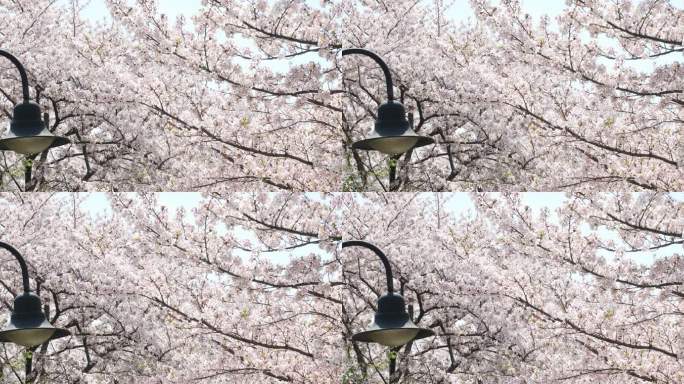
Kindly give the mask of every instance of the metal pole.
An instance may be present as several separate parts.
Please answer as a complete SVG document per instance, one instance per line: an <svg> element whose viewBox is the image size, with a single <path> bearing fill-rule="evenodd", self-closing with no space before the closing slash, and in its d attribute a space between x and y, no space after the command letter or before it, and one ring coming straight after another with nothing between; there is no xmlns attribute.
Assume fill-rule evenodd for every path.
<svg viewBox="0 0 684 384"><path fill-rule="evenodd" d="M391 266L387 257L379 248L372 244L364 241L354 240L349 241L342 241L342 248L357 246L363 247L373 251L381 260L385 268L387 281L387 288L389 294L394 294L393 281L393 276Z"/></svg>
<svg viewBox="0 0 684 384"><path fill-rule="evenodd" d="M26 356L25 367L25 378L28 380L32 372L32 365L33 355L32 357L33 352L34 351L30 350L26 352L30 354Z"/></svg>
<svg viewBox="0 0 684 384"><path fill-rule="evenodd" d="M0 56L3 56L7 58L16 66L19 71L22 83L23 99L24 103L28 103L30 99L29 94L29 88L27 75L25 69L18 59L14 56L8 52L0 49Z"/></svg>
<svg viewBox="0 0 684 384"><path fill-rule="evenodd" d="M394 351L390 349L390 354L389 359L390 357L389 368L389 377L388 382L391 384L392 382L392 378L396 371L396 355Z"/></svg>
<svg viewBox="0 0 684 384"><path fill-rule="evenodd" d="M364 49L356 48L346 49L342 50L342 56L353 54L358 54L366 56L372 58L380 66L384 73L386 81L388 101L392 102L394 100L393 89L392 77L389 68L385 62L376 54L370 51Z"/></svg>
<svg viewBox="0 0 684 384"><path fill-rule="evenodd" d="M9 251L17 260L20 264L23 282L23 287L25 294L30 292L28 271L26 263L22 255L12 246L4 242L0 241L0 248L3 248Z"/></svg>

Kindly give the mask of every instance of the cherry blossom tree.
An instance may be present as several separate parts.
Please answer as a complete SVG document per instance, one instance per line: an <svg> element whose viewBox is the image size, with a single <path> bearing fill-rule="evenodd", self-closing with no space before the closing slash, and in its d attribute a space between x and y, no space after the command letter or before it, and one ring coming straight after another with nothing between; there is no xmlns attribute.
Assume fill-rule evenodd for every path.
<svg viewBox="0 0 684 384"><path fill-rule="evenodd" d="M491 250L496 269L506 274L505 285L500 294L513 301L515 310L525 309L521 314L529 333L521 350L528 361L537 360L531 377L547 375L548 379L582 382L596 381L598 377L603 382L651 382L674 383L679 381L684 373L678 358L682 352L682 291L682 202L666 195L645 194L601 194L572 196L569 201L554 214L546 210L536 215L514 195L494 199L479 195L478 204L492 226L494 246Z"/></svg>
<svg viewBox="0 0 684 384"><path fill-rule="evenodd" d="M414 111L416 129L440 141L435 148L420 149L394 159L400 168L398 182L388 189L453 190L618 190L681 190L682 86L681 66L683 33L680 27L684 10L669 1L609 2L571 1L561 15L534 20L519 1L471 1L476 18L471 24L457 24L452 16L460 10L455 6L440 12L445 3L395 2L389 8L381 1L354 16L345 34L345 45L371 47L385 58L394 71L402 102ZM369 128L374 109L383 98L375 65L359 59L349 75L351 120ZM375 169L385 180L387 169L384 156L356 159L362 186L368 185L364 170ZM369 24L378 29L366 34ZM355 124L353 130L364 130Z"/></svg>
<svg viewBox="0 0 684 384"><path fill-rule="evenodd" d="M289 284L288 278L305 278L318 271L326 249L334 248L328 241L339 241L340 217L331 196L236 194L210 198L193 212L173 211L160 205L156 195L114 194L110 196L111 209L95 212L86 194L1 194L3 241L8 241L21 250L28 262L32 288L42 297L53 324L69 329L73 336L53 341L31 352L9 344L0 347L3 382L86 382L90 383L133 382L153 383L198 381L219 382L237 377L298 377L300 381L314 377L325 360L318 350L335 357L343 352L318 342L338 336L331 324L323 328L315 321L327 294L325 284L311 288L309 298L296 296L289 287L268 284ZM6 317L21 282L16 261L9 255L0 256L0 280ZM297 374L290 371L301 356L309 360L316 354L318 360ZM289 268L280 267L270 259L280 246ZM27 355L32 357L34 371L25 380L23 372ZM337 374L334 363L325 373L330 380ZM260 275L274 280L259 281Z"/></svg>
<svg viewBox="0 0 684 384"><path fill-rule="evenodd" d="M323 1L205 1L196 13L171 20L159 11L156 1L106 1L112 18L96 23L81 16L82 3L43 0L26 4L5 0L0 7L3 18L17 21L2 25L3 47L17 54L29 70L32 93L53 114L52 129L71 138L73 145L29 158L4 154L3 177L5 189L46 190L293 190L297 191L384 190L678 190L682 188L681 98L682 10L671 2L661 1L570 2L560 15L535 21L518 1L471 1L475 18L464 22L458 17L465 4L445 1ZM391 67L399 100L411 111L417 132L434 137L438 144L393 157L351 150L351 144L371 128L377 106L384 101L384 83L376 64L361 57L340 58L341 47L363 47L377 52ZM2 63L3 113L7 117L18 95L16 70ZM395 183L388 185L389 174L395 174Z"/></svg>
<svg viewBox="0 0 684 384"><path fill-rule="evenodd" d="M683 33L680 26L684 11L672 2L663 1L617 2L571 1L563 12L555 18L543 17L537 24L524 10L519 1L504 1L497 4L474 0L473 5L497 47L488 61L494 68L489 75L498 95L488 99L503 106L501 123L513 132L517 149L511 157L523 166L517 174L523 174L540 162L547 169L530 180L535 190L539 177L549 190L563 188L580 189L596 187L606 190L626 189L681 190L681 159L683 154L680 131L682 106L681 67Z"/></svg>
<svg viewBox="0 0 684 384"><path fill-rule="evenodd" d="M556 210L544 209L538 211L527 206L520 195L470 195L477 207L474 214L460 217L449 211L450 199L465 199L464 195L371 195L364 199L355 199L346 227L351 229L347 237L371 239L390 255L405 296L414 304L416 318L440 334L431 342L422 341L401 349L400 354L404 361L394 382L584 382L629 383L652 382L677 383L684 372L678 359L682 352L682 282L681 267L684 224L681 220L682 201L663 194L644 193L640 194L615 194L569 195L566 202Z"/></svg>
<svg viewBox="0 0 684 384"><path fill-rule="evenodd" d="M8 21L0 26L0 47L16 56L27 68L32 99L40 104L51 115L49 125L52 131L68 137L73 144L33 156L17 156L10 152L3 152L0 172L3 190L23 190L27 191L103 189L110 190L156 189L157 183L147 175L157 166L146 149L158 148L159 141L150 126L143 128L137 118L145 118L138 112L133 119L132 108L126 105L127 84L134 80L130 68L135 65L129 53L130 42L115 24L94 23L81 17L82 1L60 2L42 0L28 2L0 1L0 17ZM19 102L20 88L19 74L9 61L3 59L0 65L0 92L3 123L8 121L14 105Z"/></svg>
<svg viewBox="0 0 684 384"><path fill-rule="evenodd" d="M3 241L11 244L22 253L28 264L32 290L41 297L50 321L57 326L68 329L73 335L36 348L27 350L6 342L0 347L0 363L3 383L66 383L157 382L156 377L162 367L157 362L167 344L163 334L155 326L159 321L148 302L136 299L135 293L141 290L138 265L146 261L131 258L130 229L104 216L96 218L82 207L84 196L73 194L5 194L0 195L0 225ZM0 256L0 274L3 326L9 314L13 298L20 292L21 276L16 260L4 250ZM33 372L25 377L26 358L32 358Z"/></svg>
<svg viewBox="0 0 684 384"><path fill-rule="evenodd" d="M678 359L682 352L682 202L669 195L652 193L572 194L555 210L531 208L525 204L536 195L502 194L313 194L253 193L208 194L193 210L171 210L154 194L111 194L111 210L97 215L83 203L88 195L3 194L3 238L20 248L28 260L32 283L49 306L50 319L74 334L34 351L35 382L179 382L337 383L490 382L504 383L533 382L678 383L684 371ZM384 271L375 256L355 247L341 253L340 239L361 239L373 242L386 252L393 266L396 290L406 298L413 321L436 332L437 336L392 349L350 341L352 335L370 323L378 297L384 294ZM4 378L10 382L22 381L24 352L9 344L1 347ZM0 269L5 311L19 284L17 266L6 254ZM468 214L455 209L460 201L471 201L474 209ZM389 354L397 356L396 374L388 378Z"/></svg>
<svg viewBox="0 0 684 384"><path fill-rule="evenodd" d="M143 1L132 7L125 1L108 1L116 24L125 27L138 44L131 53L140 59L139 77L156 81L137 83L133 102L144 106L140 113L153 113L158 117L142 124L164 127L167 138L183 148L183 152L174 151L158 159L162 171L177 175L162 187L166 190L254 190L271 189L331 191L339 189L344 143L339 131L341 118L340 73L332 59L341 46L337 38L341 27L338 15L343 7L341 3L323 2L318 7L302 1L208 1L191 17L180 17L174 21L159 12L155 1Z"/></svg>
<svg viewBox="0 0 684 384"><path fill-rule="evenodd" d="M209 382L230 382L236 380L263 382L332 382L339 379L345 348L330 348L331 344L338 346L343 338L335 313L339 312L340 302L335 288L341 284L337 281L335 263L325 257L334 246L329 242L339 240L340 214L334 210L339 197L295 194L237 193L210 197L189 216L183 213L177 215L155 203L154 197L144 201L119 197L114 200L115 209L127 217L134 233L137 253L157 260L145 267L145 279L156 288L139 294L148 302L156 306L166 319L162 326L166 333L174 335L176 350L170 351L163 359L164 364L176 367L165 380L178 383L199 380ZM275 255L280 255L281 262L274 262Z"/></svg>

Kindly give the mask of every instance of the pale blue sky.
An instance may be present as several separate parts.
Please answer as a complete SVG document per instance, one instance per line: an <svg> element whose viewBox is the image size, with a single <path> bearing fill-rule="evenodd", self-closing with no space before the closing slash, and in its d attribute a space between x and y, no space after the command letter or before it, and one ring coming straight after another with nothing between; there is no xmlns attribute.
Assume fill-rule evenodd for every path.
<svg viewBox="0 0 684 384"><path fill-rule="evenodd" d="M201 7L201 0L159 0L158 3L161 12L172 18L178 15L190 16ZM563 0L524 0L523 5L526 12L536 19L540 17L544 14L556 15L560 13L565 5ZM104 0L81 1L86 5L83 15L94 20L99 20L108 18L109 14ZM465 21L475 16L467 0L456 0L447 13L450 18L461 21ZM57 0L61 3L67 4L70 0ZM315 4L316 0L311 2Z"/></svg>
<svg viewBox="0 0 684 384"><path fill-rule="evenodd" d="M201 0L159 0L158 4L161 12L170 17L174 17L180 15L190 16L201 7ZM560 13L565 6L565 2L561 0L523 0L523 6L526 12L536 19L545 14L556 15ZM464 20L475 17L467 0L456 0L447 13L452 18L458 20ZM92 19L98 19L107 18L109 14L104 0L90 0L84 11L84 15ZM63 3L67 3L70 0L58 0ZM315 4L316 0L311 2Z"/></svg>

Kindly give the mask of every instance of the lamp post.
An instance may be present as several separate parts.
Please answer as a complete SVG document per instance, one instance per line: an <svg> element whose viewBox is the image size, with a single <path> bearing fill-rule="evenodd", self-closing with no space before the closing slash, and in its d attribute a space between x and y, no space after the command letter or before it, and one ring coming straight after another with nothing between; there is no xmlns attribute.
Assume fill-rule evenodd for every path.
<svg viewBox="0 0 684 384"><path fill-rule="evenodd" d="M378 108L377 117L374 128L363 140L357 141L352 144L352 148L366 150L376 150L386 154L395 155L400 155L414 148L428 145L434 143L434 139L424 136L420 136L413 130L406 117L406 112L404 107L401 103L394 101L392 77L389 68L386 64L379 56L372 52L364 49L353 48L342 50L342 56L357 54L363 55L371 58L380 66L384 73L386 81L388 101Z"/></svg>
<svg viewBox="0 0 684 384"><path fill-rule="evenodd" d="M351 340L362 342L373 342L393 348L402 346L414 340L434 336L433 330L418 327L410 318L406 308L406 304L402 296L394 293L392 269L388 258L379 248L372 244L364 241L352 240L342 242L342 248L357 246L372 250L381 260L385 269L387 281L387 294L378 298L377 311L374 317L374 321L363 331L353 335ZM391 379L395 369L395 357L391 353L389 371Z"/></svg>
<svg viewBox="0 0 684 384"><path fill-rule="evenodd" d="M30 155L39 153L51 148L64 145L70 142L67 138L54 135L48 128L47 113L45 115L45 120L41 115L41 110L39 105L30 101L28 79L24 68L17 58L4 50L0 50L0 56L6 57L17 67L22 81L23 101L14 107L13 116L9 124L9 129L0 138L0 150L10 150L20 154Z"/></svg>
<svg viewBox="0 0 684 384"><path fill-rule="evenodd" d="M28 271L26 263L23 257L15 248L8 244L0 241L0 247L8 251L16 258L20 265L23 282L23 294L18 295L15 299L11 315L7 325L0 332L0 342L10 342L30 348L43 344L50 340L68 336L70 334L69 330L54 327L48 320L43 310L40 298L30 291ZM30 360L28 360L26 368L26 374L29 374L31 370Z"/></svg>

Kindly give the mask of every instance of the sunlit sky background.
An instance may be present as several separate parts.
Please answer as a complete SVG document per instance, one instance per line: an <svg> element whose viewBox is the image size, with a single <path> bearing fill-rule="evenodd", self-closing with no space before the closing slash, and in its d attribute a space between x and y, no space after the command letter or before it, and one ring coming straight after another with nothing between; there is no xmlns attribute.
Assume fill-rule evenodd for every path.
<svg viewBox="0 0 684 384"><path fill-rule="evenodd" d="M159 7L161 12L172 18L178 15L182 15L189 16L201 7L201 0L159 0ZM544 14L555 15L559 14L565 6L565 0L523 0L524 9L533 17L538 18ZM453 19L463 21L473 17L473 13L468 3L468 0L457 0L449 11L449 16ZM85 9L84 15L93 19L98 19L107 18L109 14L106 7L104 0L91 0ZM308 0L313 4L320 3L320 0Z"/></svg>

